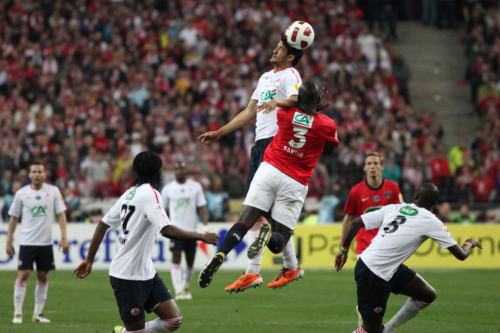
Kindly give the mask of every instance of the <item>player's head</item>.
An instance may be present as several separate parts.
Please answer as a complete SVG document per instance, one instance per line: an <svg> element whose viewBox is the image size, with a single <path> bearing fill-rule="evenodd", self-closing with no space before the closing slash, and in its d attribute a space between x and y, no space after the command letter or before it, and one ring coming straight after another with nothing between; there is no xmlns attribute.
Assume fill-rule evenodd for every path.
<svg viewBox="0 0 500 333"><path fill-rule="evenodd" d="M162 185L161 172L162 166L163 164L161 158L155 153L151 151L146 151L138 154L134 159L132 167L135 175L135 180L133 184L134 186L138 186L144 184L149 184L155 188L155 189L160 190Z"/></svg>
<svg viewBox="0 0 500 333"><path fill-rule="evenodd" d="M372 152L368 154L367 154L365 158L364 165L364 171L366 172L367 176L368 177L372 177L377 178L382 176L382 172L384 168L384 166L383 161L384 163L383 157L380 153L376 152Z"/></svg>
<svg viewBox="0 0 500 333"><path fill-rule="evenodd" d="M187 171L185 162L178 162L174 163L174 171L177 182L184 183L186 179Z"/></svg>
<svg viewBox="0 0 500 333"><path fill-rule="evenodd" d="M424 183L418 188L414 197L414 202L419 206L430 210L436 203L439 195L439 191L437 187L433 184L429 182Z"/></svg>
<svg viewBox="0 0 500 333"><path fill-rule="evenodd" d="M311 82L304 82L300 87L298 93L298 108L309 114L316 114L316 109L318 102L320 94L319 89L315 83Z"/></svg>
<svg viewBox="0 0 500 333"><path fill-rule="evenodd" d="M273 54L270 61L273 65L281 67L292 67L297 65L304 53L303 50L296 49L292 47L287 43L283 33L280 41L277 46L273 51Z"/></svg>
<svg viewBox="0 0 500 333"><path fill-rule="evenodd" d="M39 161L35 161L30 164L29 168L29 172L28 176L35 187L40 187L43 183L46 177L45 169L43 164Z"/></svg>

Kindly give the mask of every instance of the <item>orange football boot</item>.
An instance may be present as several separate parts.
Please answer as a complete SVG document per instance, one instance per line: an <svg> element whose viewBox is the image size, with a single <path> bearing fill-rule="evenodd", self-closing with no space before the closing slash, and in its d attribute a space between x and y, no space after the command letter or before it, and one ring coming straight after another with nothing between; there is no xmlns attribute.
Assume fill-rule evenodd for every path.
<svg viewBox="0 0 500 333"><path fill-rule="evenodd" d="M244 290L252 287L255 288L261 285L262 285L263 281L262 277L259 275L249 274L245 274L245 273L240 277L233 283L225 288L225 291L227 291L231 293L234 292L238 293L239 292L244 291Z"/></svg>
<svg viewBox="0 0 500 333"><path fill-rule="evenodd" d="M296 281L304 276L304 270L299 267L299 268L295 270L291 270L284 267L283 267L279 275L272 281L268 284L268 287L274 289L283 287L287 285L292 281Z"/></svg>

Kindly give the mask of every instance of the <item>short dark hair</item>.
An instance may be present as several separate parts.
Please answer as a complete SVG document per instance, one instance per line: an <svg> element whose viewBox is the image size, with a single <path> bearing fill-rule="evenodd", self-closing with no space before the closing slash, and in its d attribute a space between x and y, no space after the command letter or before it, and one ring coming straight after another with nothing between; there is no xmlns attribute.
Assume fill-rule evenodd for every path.
<svg viewBox="0 0 500 333"><path fill-rule="evenodd" d="M31 167L34 166L39 165L45 168L44 164L40 161L38 160L36 160L31 163L30 164L28 168L28 172L31 172Z"/></svg>
<svg viewBox="0 0 500 333"><path fill-rule="evenodd" d="M133 186L139 186L143 184L149 184L157 190L161 190L163 183L161 176L161 171L163 163L160 157L155 153L151 151L146 151L138 154L134 159L132 167L135 177L134 181Z"/></svg>
<svg viewBox="0 0 500 333"><path fill-rule="evenodd" d="M287 40L284 34L281 35L281 40L285 46L285 47L287 51L287 55L293 55L294 57L293 61L292 62L292 66L296 66L302 57L304 53L304 51L299 49L294 48L287 43Z"/></svg>

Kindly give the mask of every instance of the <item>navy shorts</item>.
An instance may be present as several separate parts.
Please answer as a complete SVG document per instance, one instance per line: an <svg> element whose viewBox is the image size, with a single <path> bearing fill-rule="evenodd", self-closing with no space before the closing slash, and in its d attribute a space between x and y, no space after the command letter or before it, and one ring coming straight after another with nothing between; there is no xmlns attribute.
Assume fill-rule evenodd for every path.
<svg viewBox="0 0 500 333"><path fill-rule="evenodd" d="M36 269L39 271L46 271L55 270L55 266L53 250L53 245L36 246L26 245L21 245L20 248L19 255L18 270L33 270L33 263L36 263Z"/></svg>
<svg viewBox="0 0 500 333"><path fill-rule="evenodd" d="M248 193L249 188L252 181L256 172L263 160L265 150L270 143L273 139L273 137L262 139L256 141L255 145L251 148L251 154L249 163L249 167L246 186L245 194Z"/></svg>
<svg viewBox="0 0 500 333"><path fill-rule="evenodd" d="M411 269L407 266L403 264L400 265L396 272L389 281L384 280L373 273L364 263L361 259L358 259L355 269L355 278L357 285L358 310L364 319L374 319L381 318L384 316L388 299L391 292L398 295L410 282L416 276L416 272Z"/></svg>
<svg viewBox="0 0 500 333"><path fill-rule="evenodd" d="M110 283L114 291L121 319L125 322L131 322L143 320L145 317L145 312L151 313L154 306L158 304L173 298L167 287L164 284L161 278L155 273L154 279L142 281L127 280L116 278L110 275Z"/></svg>
<svg viewBox="0 0 500 333"><path fill-rule="evenodd" d="M183 251L187 253L195 253L197 248L197 241L189 241L175 240L171 239L170 242L170 251Z"/></svg>

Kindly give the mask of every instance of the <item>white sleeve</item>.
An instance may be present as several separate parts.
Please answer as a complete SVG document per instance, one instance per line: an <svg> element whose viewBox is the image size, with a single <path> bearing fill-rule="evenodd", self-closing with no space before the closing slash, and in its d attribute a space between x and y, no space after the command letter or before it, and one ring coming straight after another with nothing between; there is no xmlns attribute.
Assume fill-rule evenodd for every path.
<svg viewBox="0 0 500 333"><path fill-rule="evenodd" d="M287 99L294 95L298 95L298 91L302 82L301 78L297 71L293 69L292 70L289 75L287 75L285 79L280 82L281 86L280 88L287 93L285 93Z"/></svg>
<svg viewBox="0 0 500 333"><path fill-rule="evenodd" d="M458 243L455 240L449 232L445 224L433 216L429 222L427 223L425 235L432 239L440 245L442 249L448 248Z"/></svg>
<svg viewBox="0 0 500 333"><path fill-rule="evenodd" d="M56 214L59 214L67 210L63 197L60 191L57 187L54 187L55 196L56 198L55 200L54 207Z"/></svg>
<svg viewBox="0 0 500 333"><path fill-rule="evenodd" d="M197 186L196 205L196 207L199 207L206 206L207 202L202 188L201 184L198 183Z"/></svg>
<svg viewBox="0 0 500 333"><path fill-rule="evenodd" d="M360 216L363 221L366 230L370 230L372 229L379 228L382 226L387 206L385 206L381 208L381 209L364 214Z"/></svg>
<svg viewBox="0 0 500 333"><path fill-rule="evenodd" d="M165 186L162 190L161 195L163 206L166 208L168 208L169 202L168 193L168 189L167 191L168 186Z"/></svg>
<svg viewBox="0 0 500 333"><path fill-rule="evenodd" d="M12 203L9 210L8 215L18 218L20 218L22 213L23 204L22 203L20 191L18 191L15 195Z"/></svg>
<svg viewBox="0 0 500 333"><path fill-rule="evenodd" d="M103 222L108 225L113 229L117 229L120 227L121 223L120 212L121 214L121 200L117 200L117 201L106 214L102 219L102 223Z"/></svg>
<svg viewBox="0 0 500 333"><path fill-rule="evenodd" d="M152 195L144 196L143 202L143 206L144 212L148 220L155 226L157 231L160 231L164 226L170 225L170 221L166 214L165 210L162 204L157 201L155 197L153 197L154 193L151 192Z"/></svg>
<svg viewBox="0 0 500 333"><path fill-rule="evenodd" d="M260 83L261 79L259 78L257 86L252 94L251 99L251 100L255 100L259 101L258 90L259 92L258 87Z"/></svg>

